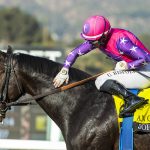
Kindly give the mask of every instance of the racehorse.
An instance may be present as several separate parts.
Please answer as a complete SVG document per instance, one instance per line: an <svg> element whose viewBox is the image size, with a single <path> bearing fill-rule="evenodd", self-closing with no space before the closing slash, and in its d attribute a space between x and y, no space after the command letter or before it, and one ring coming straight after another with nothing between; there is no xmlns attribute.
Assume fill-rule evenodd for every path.
<svg viewBox="0 0 150 150"><path fill-rule="evenodd" d="M36 101L39 105L46 113L58 126L61 130L65 141L67 150L118 150L119 136L119 128L117 119L117 115L112 95L107 93L101 92L96 89L93 79L87 83L61 92L52 94L38 99ZM14 54L11 53L11 47L9 47L7 53L0 51L0 84L1 98L0 105L1 113L7 110L7 104L16 101L25 94L29 94L32 96L34 96L44 92L49 91L54 89L53 83L53 79L61 68L62 68L62 64L49 60L45 58L37 57L25 54L18 53ZM134 144L135 150L146 150L150 149L150 145L149 142L150 138L150 134L134 134ZM70 74L70 83L72 83L86 78L90 76L90 75L80 70L71 67L69 74Z"/></svg>

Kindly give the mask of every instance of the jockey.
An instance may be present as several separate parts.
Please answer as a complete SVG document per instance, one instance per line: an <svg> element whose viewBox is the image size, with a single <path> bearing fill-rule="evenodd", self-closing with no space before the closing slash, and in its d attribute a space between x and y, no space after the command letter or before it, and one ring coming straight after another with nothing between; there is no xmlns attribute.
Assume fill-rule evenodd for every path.
<svg viewBox="0 0 150 150"><path fill-rule="evenodd" d="M85 40L84 42L71 51L71 52L67 57L65 61L64 66L54 79L53 81L56 88L61 86L64 82L68 83L69 77L69 69L73 64L78 57L87 53L97 48L98 48L104 53L111 58L117 61L116 65L114 70L103 74L96 79L95 83L98 90L107 92L111 94L116 95L124 99L125 103L124 108L120 113L120 116L124 117L128 114L132 113L138 108L142 106L148 102L144 100L145 99L133 94L127 89L141 89L146 88L150 86L150 64L148 64L150 61L150 52L134 34L126 30L117 28L111 28L109 21L103 16L96 15L90 17L85 21L81 35Z"/></svg>

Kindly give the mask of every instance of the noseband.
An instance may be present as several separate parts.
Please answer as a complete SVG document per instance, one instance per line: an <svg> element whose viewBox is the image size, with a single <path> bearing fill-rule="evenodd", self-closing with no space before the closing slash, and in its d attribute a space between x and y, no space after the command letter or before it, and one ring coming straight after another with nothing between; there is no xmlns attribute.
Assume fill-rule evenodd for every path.
<svg viewBox="0 0 150 150"><path fill-rule="evenodd" d="M8 101L9 101L8 97L8 93L9 81L11 76L11 72L13 72L15 77L15 81L17 86L20 93L21 94L22 92L21 87L17 80L13 65L13 54L12 49L9 45L8 47L5 60L4 67L5 67L4 78L2 85L0 96L0 122L2 122L2 121L5 117L6 111L11 108L8 106L7 105Z"/></svg>

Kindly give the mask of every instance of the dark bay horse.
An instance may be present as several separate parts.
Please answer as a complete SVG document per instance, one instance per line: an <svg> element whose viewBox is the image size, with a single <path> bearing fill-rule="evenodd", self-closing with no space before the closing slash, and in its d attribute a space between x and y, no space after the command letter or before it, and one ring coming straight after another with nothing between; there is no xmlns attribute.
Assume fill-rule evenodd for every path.
<svg viewBox="0 0 150 150"><path fill-rule="evenodd" d="M67 150L118 150L119 133L119 129L118 125L117 116L114 103L112 96L106 93L100 92L95 87L94 80L89 82L83 85L58 93L47 96L36 101L40 106L53 121L58 125L61 130L66 144ZM24 54L12 54L11 57L11 65L12 65L8 87L7 97L5 101L8 103L16 100L20 97L27 93L33 96L37 95L44 92L54 89L53 82L52 84L53 79L59 71L61 69L62 65L47 59L28 55ZM135 134L134 141L135 149L140 150L150 150L150 145L149 143L150 139L150 134ZM6 62L8 55L5 53L0 51L0 89L2 92L6 73ZM70 75L70 83L78 81L86 78L91 75L77 69L71 68L69 73Z"/></svg>

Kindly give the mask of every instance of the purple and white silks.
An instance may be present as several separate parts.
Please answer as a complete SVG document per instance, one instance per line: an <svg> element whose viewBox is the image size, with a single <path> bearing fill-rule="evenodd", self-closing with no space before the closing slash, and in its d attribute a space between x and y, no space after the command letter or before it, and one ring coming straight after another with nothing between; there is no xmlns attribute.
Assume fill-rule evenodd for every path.
<svg viewBox="0 0 150 150"><path fill-rule="evenodd" d="M150 54L146 48L143 45L140 40L135 37L134 34L122 29L112 29L109 40L108 40L106 45L100 48L104 53L113 59L117 61L121 61L123 60L127 62L128 64L128 69L134 69L146 64L146 63L150 62ZM64 64L64 67L67 68L71 67L77 58L77 57L85 54L89 52L94 49L95 49L95 47L92 43L91 41L85 41L85 42L81 44L71 51L71 52L67 57Z"/></svg>

